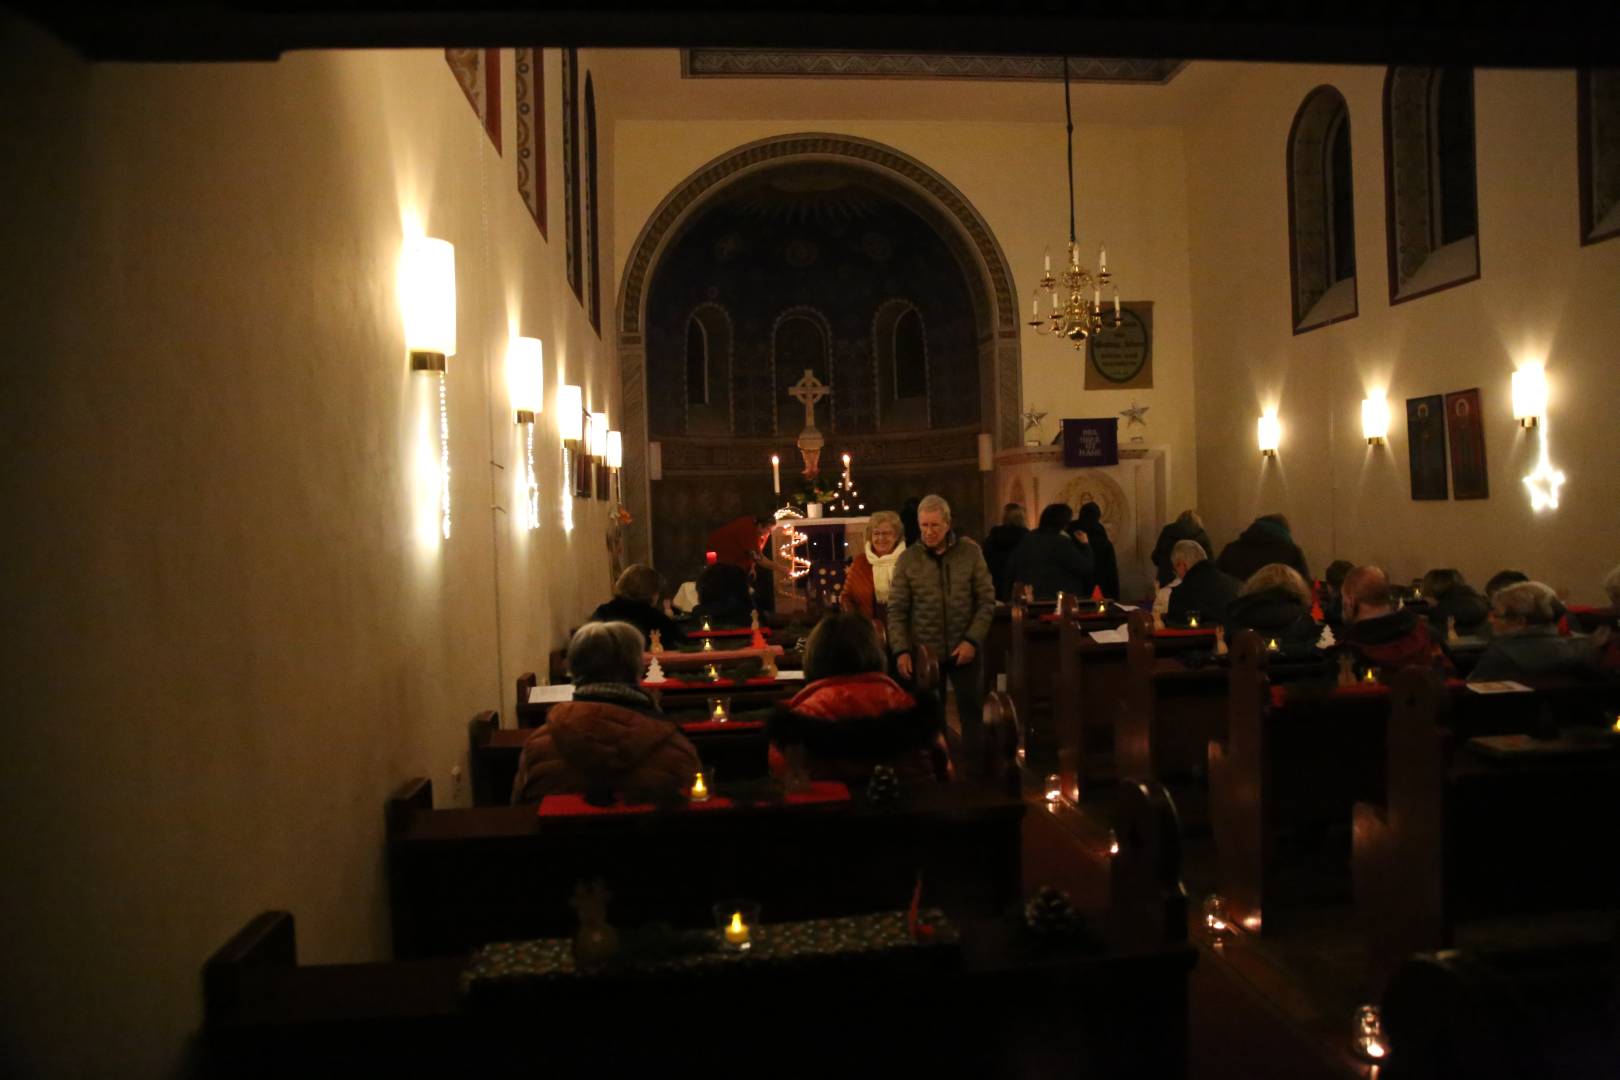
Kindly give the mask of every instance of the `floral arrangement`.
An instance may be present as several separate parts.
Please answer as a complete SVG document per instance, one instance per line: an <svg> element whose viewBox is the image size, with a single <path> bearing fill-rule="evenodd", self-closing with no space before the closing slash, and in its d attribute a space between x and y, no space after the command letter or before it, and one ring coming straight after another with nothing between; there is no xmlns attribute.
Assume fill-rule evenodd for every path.
<svg viewBox="0 0 1620 1080"><path fill-rule="evenodd" d="M791 500L800 506L813 502L827 504L837 497L838 491L837 485L819 476L812 478L801 478L797 486L791 493Z"/></svg>
<svg viewBox="0 0 1620 1080"><path fill-rule="evenodd" d="M620 526L627 526L632 523L633 519L631 514L625 506L621 504L616 507L612 516Z"/></svg>

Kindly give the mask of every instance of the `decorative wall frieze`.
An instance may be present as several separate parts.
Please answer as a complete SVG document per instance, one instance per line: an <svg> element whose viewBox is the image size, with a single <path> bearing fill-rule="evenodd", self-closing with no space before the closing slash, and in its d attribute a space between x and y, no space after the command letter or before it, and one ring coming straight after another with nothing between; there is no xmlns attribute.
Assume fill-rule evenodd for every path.
<svg viewBox="0 0 1620 1080"><path fill-rule="evenodd" d="M682 78L834 78L982 80L993 81L1062 81L1062 58L1054 56L919 53L883 51L720 48L691 48L681 50ZM1161 85L1169 82L1186 65L1184 60L1069 57L1070 80L1081 82Z"/></svg>

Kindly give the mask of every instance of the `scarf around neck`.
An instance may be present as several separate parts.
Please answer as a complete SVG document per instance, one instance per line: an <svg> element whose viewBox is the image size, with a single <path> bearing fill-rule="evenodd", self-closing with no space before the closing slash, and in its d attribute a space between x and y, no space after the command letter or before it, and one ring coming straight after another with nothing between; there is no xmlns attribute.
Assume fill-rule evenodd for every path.
<svg viewBox="0 0 1620 1080"><path fill-rule="evenodd" d="M872 567L875 597L878 603L886 604L892 580L895 563L906 548L906 542L902 539L897 541L896 548L887 555L881 556L876 554L869 541L865 545L865 556Z"/></svg>

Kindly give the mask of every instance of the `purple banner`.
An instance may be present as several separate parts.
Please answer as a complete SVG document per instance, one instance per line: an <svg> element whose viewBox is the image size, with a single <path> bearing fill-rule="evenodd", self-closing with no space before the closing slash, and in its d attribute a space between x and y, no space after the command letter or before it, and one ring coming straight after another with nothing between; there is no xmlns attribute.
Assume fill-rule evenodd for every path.
<svg viewBox="0 0 1620 1080"><path fill-rule="evenodd" d="M1118 418L1064 419L1062 423L1062 437L1065 467L1089 467L1118 465Z"/></svg>

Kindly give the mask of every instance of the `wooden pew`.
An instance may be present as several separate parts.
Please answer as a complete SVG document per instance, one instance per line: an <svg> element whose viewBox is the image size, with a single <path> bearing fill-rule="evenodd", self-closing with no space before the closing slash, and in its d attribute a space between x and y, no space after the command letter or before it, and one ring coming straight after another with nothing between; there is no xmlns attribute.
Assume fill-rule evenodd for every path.
<svg viewBox="0 0 1620 1080"><path fill-rule="evenodd" d="M298 965L292 915L266 911L211 956L203 971L205 1014L199 1070L202 1076L284 1076L339 1070L382 1074L546 1072L562 1076L671 1067L673 1047L712 1046L704 1071L719 1071L731 1059L767 1063L770 1073L823 1076L828 1068L903 1068L904 1073L1042 1078L1061 1074L1184 1078L1188 1059L1188 977L1198 954L1187 944L1173 812L1162 792L1148 787L1121 801L1121 846L1108 909L1083 914L1082 932L1071 943L1037 938L1000 911L952 917L961 939L931 961L925 978L910 957L851 955L811 969L748 961L699 978L680 972L578 975L532 984L504 1002L462 994L463 955L375 963ZM817 1015L831 999L841 1003L834 1042L798 1040L782 1018ZM906 1022L913 1017L954 1017L949 1034L913 1031Z"/></svg>
<svg viewBox="0 0 1620 1080"><path fill-rule="evenodd" d="M1061 613L1055 605L1014 602L1009 625L1008 690L1022 725L1027 766L1036 773L1064 772L1066 746L1071 749L1075 742L1071 736L1074 713L1058 707L1058 699L1065 693L1061 663L1065 641L1084 640L1087 631L1116 628L1126 616L1113 605L1101 606L1075 596L1066 596Z"/></svg>
<svg viewBox="0 0 1620 1080"><path fill-rule="evenodd" d="M1234 922L1252 932L1264 932L1267 908L1279 899L1279 829L1308 822L1326 830L1350 826L1355 802L1383 803L1386 779L1386 736L1394 694L1388 685L1359 685L1345 689L1274 688L1266 670L1266 653L1258 636L1246 631L1233 639L1226 728L1209 742L1210 811L1219 859L1221 891ZM1564 679L1540 681L1532 695L1478 695L1456 680L1448 683L1426 722L1429 730L1442 723L1461 738L1527 730L1547 711L1594 712L1617 691L1611 684ZM1335 861L1322 861L1317 868L1327 873L1311 884L1324 897L1346 889L1350 881Z"/></svg>
<svg viewBox="0 0 1620 1080"><path fill-rule="evenodd" d="M1620 952L1612 941L1504 951L1447 951L1417 955L1403 963L1383 994L1382 1022L1390 1053L1381 1073L1397 1080L1523 1080L1534 1077L1556 1077L1560 1080L1613 1080L1620 1057L1620 1028L1613 1019L1620 1000Z"/></svg>
<svg viewBox="0 0 1620 1080"><path fill-rule="evenodd" d="M1620 748L1609 741L1562 745L1570 753L1491 757L1433 722L1448 706L1440 684L1423 672L1403 672L1396 682L1389 730L1384 798L1360 801L1355 805L1352 864L1358 913L1366 935L1375 982L1382 982L1407 955L1452 946L1459 920L1596 908L1620 909L1620 866L1612 857L1614 823L1620 819ZM1550 743L1523 739L1525 750L1548 748Z"/></svg>

